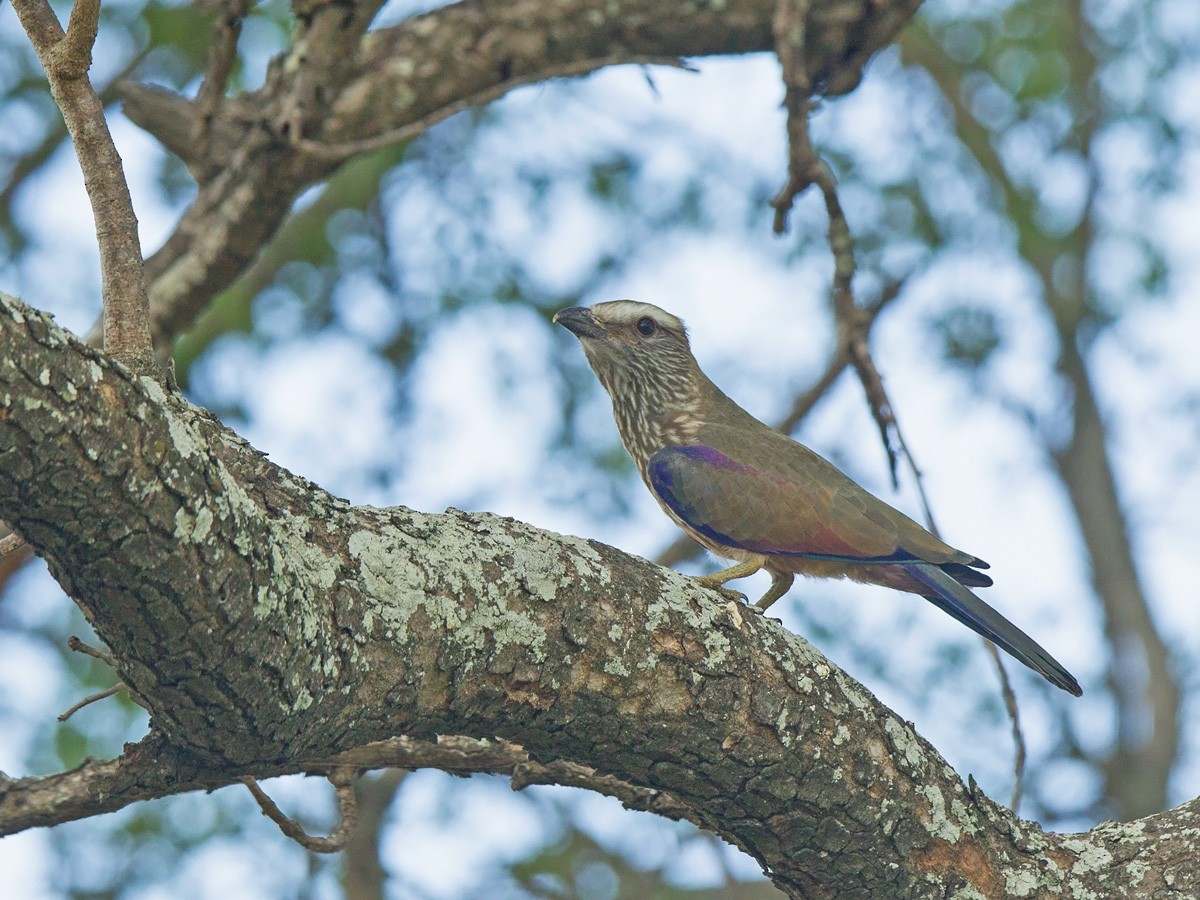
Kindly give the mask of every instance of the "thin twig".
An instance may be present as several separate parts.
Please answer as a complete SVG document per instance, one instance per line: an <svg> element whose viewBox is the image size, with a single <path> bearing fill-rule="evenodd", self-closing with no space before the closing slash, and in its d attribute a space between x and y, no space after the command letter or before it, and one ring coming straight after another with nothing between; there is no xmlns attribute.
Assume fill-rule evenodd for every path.
<svg viewBox="0 0 1200 900"><path fill-rule="evenodd" d="M787 181L771 203L775 210L774 231L781 234L787 230L787 219L796 197L810 185L816 184L822 195L828 216L827 240L834 259L834 273L831 296L839 331L839 338L864 388L884 446L894 487L898 487L898 457L891 438L897 431L894 414L877 368L870 355L864 311L855 304L852 287L856 266L853 237L838 195L835 177L827 164L814 150L809 130L812 88L806 66L805 43L808 0L779 0L773 23L776 52L780 61L784 80L789 154Z"/></svg>
<svg viewBox="0 0 1200 900"><path fill-rule="evenodd" d="M116 670L117 664L115 658L105 650L87 644L76 636L72 635L68 640L67 645L72 650L90 656L103 662Z"/></svg>
<svg viewBox="0 0 1200 900"><path fill-rule="evenodd" d="M940 539L941 536L936 524L924 485L923 471L919 468L903 436L898 423L893 416L892 423L892 429L899 449L913 478L922 508L927 530ZM893 470L893 484L896 480L896 474Z"/></svg>
<svg viewBox="0 0 1200 900"><path fill-rule="evenodd" d="M244 777L239 779L250 791L258 803L263 814L276 823L284 834L312 852L321 853L333 853L342 850L354 828L357 817L357 806L354 785L359 769L351 766L340 766L335 768L326 776L335 789L339 808L339 823L328 837L318 837L310 835L293 819L284 814L252 777Z"/></svg>
<svg viewBox="0 0 1200 900"><path fill-rule="evenodd" d="M898 462L901 455L912 475L928 529L936 536L938 531L924 484L923 475L905 439L879 371L869 351L869 329L874 315L856 305L851 287L856 267L852 234L838 196L836 182L830 167L814 150L809 131L809 113L811 109L811 86L805 63L805 43L808 0L779 0L773 24L776 52L780 61L786 88L785 101L789 147L788 181L772 201L775 212L774 229L777 234L786 231L788 215L797 196L814 182L822 193L829 221L828 242L835 262L831 297L839 332L839 346L826 373L830 384L838 376L830 374L835 366L839 375L847 360L853 366L863 387L887 456L893 488L899 488ZM1013 803L1014 812L1020 800L1026 754L1016 698L995 646L985 639L999 674L1002 693L1011 723L1016 752Z"/></svg>
<svg viewBox="0 0 1200 900"><path fill-rule="evenodd" d="M90 704L114 695L122 690L126 686L119 681L118 683L102 691L89 695L78 702L57 717L58 722L64 722L72 716L77 711Z"/></svg>
<svg viewBox="0 0 1200 900"><path fill-rule="evenodd" d="M98 25L99 0L76 0L66 33L46 0L14 0L13 6L45 70L53 98L61 110L76 150L96 225L101 265L105 350L137 373L156 374L149 324L149 309L137 223L120 159L104 116L104 107L87 76Z"/></svg>
<svg viewBox="0 0 1200 900"><path fill-rule="evenodd" d="M808 118L811 95L811 83L807 72L805 48L808 0L778 0L772 25L776 53L781 65L785 88L784 108L786 112L789 150L788 177L784 186L770 203L775 210L774 231L778 234L785 233L787 226L787 218L796 197L812 183L812 171L817 160L808 133Z"/></svg>
<svg viewBox="0 0 1200 900"><path fill-rule="evenodd" d="M1014 783L1011 804L1012 811L1017 814L1023 794L1023 779L1026 762L1026 747L1020 722L1018 703L1009 677L998 648L989 640L983 638L983 642L988 649L998 673L1002 694L1010 723L1014 746Z"/></svg>
<svg viewBox="0 0 1200 900"><path fill-rule="evenodd" d="M544 71L511 77L498 84L479 91L441 107L410 123L380 135L351 142L330 144L311 139L301 138L296 143L300 149L319 158L339 160L371 152L415 138L434 125L458 113L493 102L517 87L547 81L552 78L581 76L615 64L662 65L694 72L695 68L676 57L615 55L576 61L557 66L548 72Z"/></svg>
<svg viewBox="0 0 1200 900"><path fill-rule="evenodd" d="M123 681L119 682L106 690L85 698L58 717L59 722L64 721L82 707L112 695L123 689L127 691L131 700L144 709L150 709L140 694ZM89 645L76 636L72 635L67 642L69 649L97 659L113 669L117 670L117 662L113 656L103 649Z"/></svg>

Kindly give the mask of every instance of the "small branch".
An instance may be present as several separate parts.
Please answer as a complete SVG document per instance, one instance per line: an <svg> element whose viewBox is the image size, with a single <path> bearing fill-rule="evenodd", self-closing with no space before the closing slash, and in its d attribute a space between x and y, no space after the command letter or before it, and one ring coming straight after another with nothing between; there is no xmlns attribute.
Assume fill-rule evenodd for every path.
<svg viewBox="0 0 1200 900"><path fill-rule="evenodd" d="M105 650L86 644L79 638L73 635L68 639L67 646L72 650L95 658L105 663L115 670L117 666L115 658Z"/></svg>
<svg viewBox="0 0 1200 900"><path fill-rule="evenodd" d="M805 48L808 8L808 0L778 0L772 25L776 54L779 59L785 84L785 105L789 146L788 179L771 204L775 210L774 230L778 235L786 232L788 215L796 197L815 180L815 170L821 163L812 147L808 131L808 118L812 89L807 70Z"/></svg>
<svg viewBox="0 0 1200 900"><path fill-rule="evenodd" d="M284 834L312 852L321 853L333 853L342 850L354 828L357 817L357 809L354 785L359 770L351 766L339 766L326 776L335 789L339 808L339 823L327 838L311 836L293 819L284 814L262 789L254 778L246 777L239 779L250 791L258 803L263 814L276 823Z"/></svg>
<svg viewBox="0 0 1200 900"><path fill-rule="evenodd" d="M1020 722L1019 709L1015 694L998 648L989 640L983 639L996 667L1001 686L1001 691L1010 721L1014 745L1014 781L1011 808L1014 813L1018 812L1023 793L1023 778L1026 761L1026 747Z"/></svg>
<svg viewBox="0 0 1200 900"><path fill-rule="evenodd" d="M615 54L611 56L580 60L553 67L550 71L540 71L512 78L449 103L414 121L380 135L350 142L331 144L312 139L300 138L295 142L299 149L320 159L340 161L357 155L373 152L415 138L431 127L461 112L493 102L518 87L547 81L553 78L577 77L591 73L608 66L621 64L662 65L693 72L698 71L680 58L656 56L631 56L623 54Z"/></svg>
<svg viewBox="0 0 1200 900"><path fill-rule="evenodd" d="M198 147L197 155L202 159L207 156L212 124L217 115L224 97L224 92L236 60L237 46L244 20L251 4L251 0L227 0L217 15L209 48L207 69L195 102L196 114L194 138Z"/></svg>
<svg viewBox="0 0 1200 900"><path fill-rule="evenodd" d="M122 690L126 686L119 682L111 687L99 692L90 695L77 702L56 718L60 722L64 722L68 719L76 712L88 705L114 695Z"/></svg>
<svg viewBox="0 0 1200 900"><path fill-rule="evenodd" d="M103 105L87 77L98 26L99 0L77 0L65 34L47 0L15 0L13 5L47 75L52 95L62 113L76 150L94 216L101 263L105 350L138 374L156 374L149 325L149 307L136 220L121 162L105 119Z"/></svg>
<svg viewBox="0 0 1200 900"><path fill-rule="evenodd" d="M556 784L590 789L617 798L628 808L659 813L674 819L687 818L696 821L696 811L665 792L636 786L612 776L600 774L588 766L562 760L545 763L534 761L520 745L504 740L484 740L452 735L438 737L435 743L419 741L406 737L392 738L349 751L335 758L338 764L372 768L401 767L409 768L430 767L458 775L486 772L511 776L514 791L536 784Z"/></svg>
<svg viewBox="0 0 1200 900"><path fill-rule="evenodd" d="M92 63L91 51L98 33L100 0L76 0L71 12L66 33L63 40L57 42L52 51L53 65L59 77L73 79L85 77Z"/></svg>
<svg viewBox="0 0 1200 900"><path fill-rule="evenodd" d="M546 764L529 761L515 766L511 775L511 788L517 792L531 785L551 784L583 788L596 791L618 799L627 808L648 811L676 820L695 816L695 811L676 800L673 796L663 791L635 786L615 777L600 774L590 767L567 761L557 761Z"/></svg>

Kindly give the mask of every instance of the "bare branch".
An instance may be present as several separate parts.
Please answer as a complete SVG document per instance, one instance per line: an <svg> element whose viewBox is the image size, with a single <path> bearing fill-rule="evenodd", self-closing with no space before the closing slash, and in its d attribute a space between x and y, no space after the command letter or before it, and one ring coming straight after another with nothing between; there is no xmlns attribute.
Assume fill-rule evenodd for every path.
<svg viewBox="0 0 1200 900"><path fill-rule="evenodd" d="M72 635L68 640L68 647L72 650L97 659L108 665L115 670L117 666L115 659L105 650L87 644L76 636Z"/></svg>
<svg viewBox="0 0 1200 900"><path fill-rule="evenodd" d="M613 55L613 56L573 61L544 71L510 79L499 84L454 101L434 110L422 118L383 134L347 143L326 144L313 139L299 139L296 144L299 148L319 158L340 161L413 139L434 125L461 112L491 103L520 86L561 78L582 76L611 65L630 64L667 66L693 72L697 71L683 60L674 57Z"/></svg>
<svg viewBox="0 0 1200 900"><path fill-rule="evenodd" d="M58 722L65 722L76 712L88 705L115 695L125 688L125 684L119 683L109 688L85 697L73 705L57 717Z"/></svg>
<svg viewBox="0 0 1200 900"><path fill-rule="evenodd" d="M65 35L47 0L15 0L13 5L39 57L74 144L95 220L101 267L105 350L138 374L156 374L149 324L149 303L144 277L137 223L120 159L105 120L103 105L87 76L98 25L99 0L76 1Z"/></svg>
<svg viewBox="0 0 1200 900"><path fill-rule="evenodd" d="M354 786L359 771L353 767L337 767L327 777L335 789L339 810L339 823L327 838L317 837L307 834L298 822L284 814L253 778L245 777L240 780L249 790L259 805L263 814L277 824L282 832L308 850L318 853L332 853L342 851L354 829L357 818L357 809Z"/></svg>
<svg viewBox="0 0 1200 900"><path fill-rule="evenodd" d="M244 20L253 0L223 0L213 27L213 35L209 47L207 70L196 98L196 113L194 138L198 144L197 155L203 158L209 156L209 142L213 121L220 107L229 78L236 60L237 46Z"/></svg>

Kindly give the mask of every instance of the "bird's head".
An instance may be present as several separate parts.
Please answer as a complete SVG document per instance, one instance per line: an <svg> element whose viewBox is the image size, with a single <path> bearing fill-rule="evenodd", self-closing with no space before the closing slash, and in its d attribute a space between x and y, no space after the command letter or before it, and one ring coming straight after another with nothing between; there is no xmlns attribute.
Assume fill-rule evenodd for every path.
<svg viewBox="0 0 1200 900"><path fill-rule="evenodd" d="M673 393L694 385L697 365L691 352L685 328L680 319L654 305L628 300L599 303L591 307L575 307L558 311L553 320L578 336L589 363L604 386L615 399L618 393L635 390L643 392L653 385L675 385Z"/></svg>
<svg viewBox="0 0 1200 900"><path fill-rule="evenodd" d="M653 305L629 300L622 300L560 310L553 319L578 336L589 363L611 398L621 439L641 469L649 455L661 447L684 442L697 423L701 385L706 382L691 352L685 328L677 317Z"/></svg>

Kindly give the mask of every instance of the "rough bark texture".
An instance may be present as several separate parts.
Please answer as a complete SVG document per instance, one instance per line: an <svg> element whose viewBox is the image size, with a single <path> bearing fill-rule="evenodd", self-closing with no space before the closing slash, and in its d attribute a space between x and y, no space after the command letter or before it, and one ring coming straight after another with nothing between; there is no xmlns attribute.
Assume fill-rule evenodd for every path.
<svg viewBox="0 0 1200 900"><path fill-rule="evenodd" d="M567 760L637 789L668 794L679 813L755 855L778 885L796 896L1080 896L1134 883L1145 896L1193 896L1200 885L1194 850L1199 805L1077 837L1048 836L962 783L931 747L857 684L781 626L671 573L597 543L555 535L490 514L355 508L275 466L204 413L104 358L16 300L3 298L0 333L10 351L0 363L0 514L32 543L114 652L122 677L147 702L156 736L131 750L142 796L231 782L236 775L313 768L395 734L425 740L452 733L516 742L535 764ZM7 785L0 794L0 832L73 818L100 792L87 770ZM98 776L110 791L121 774L119 761Z"/></svg>

